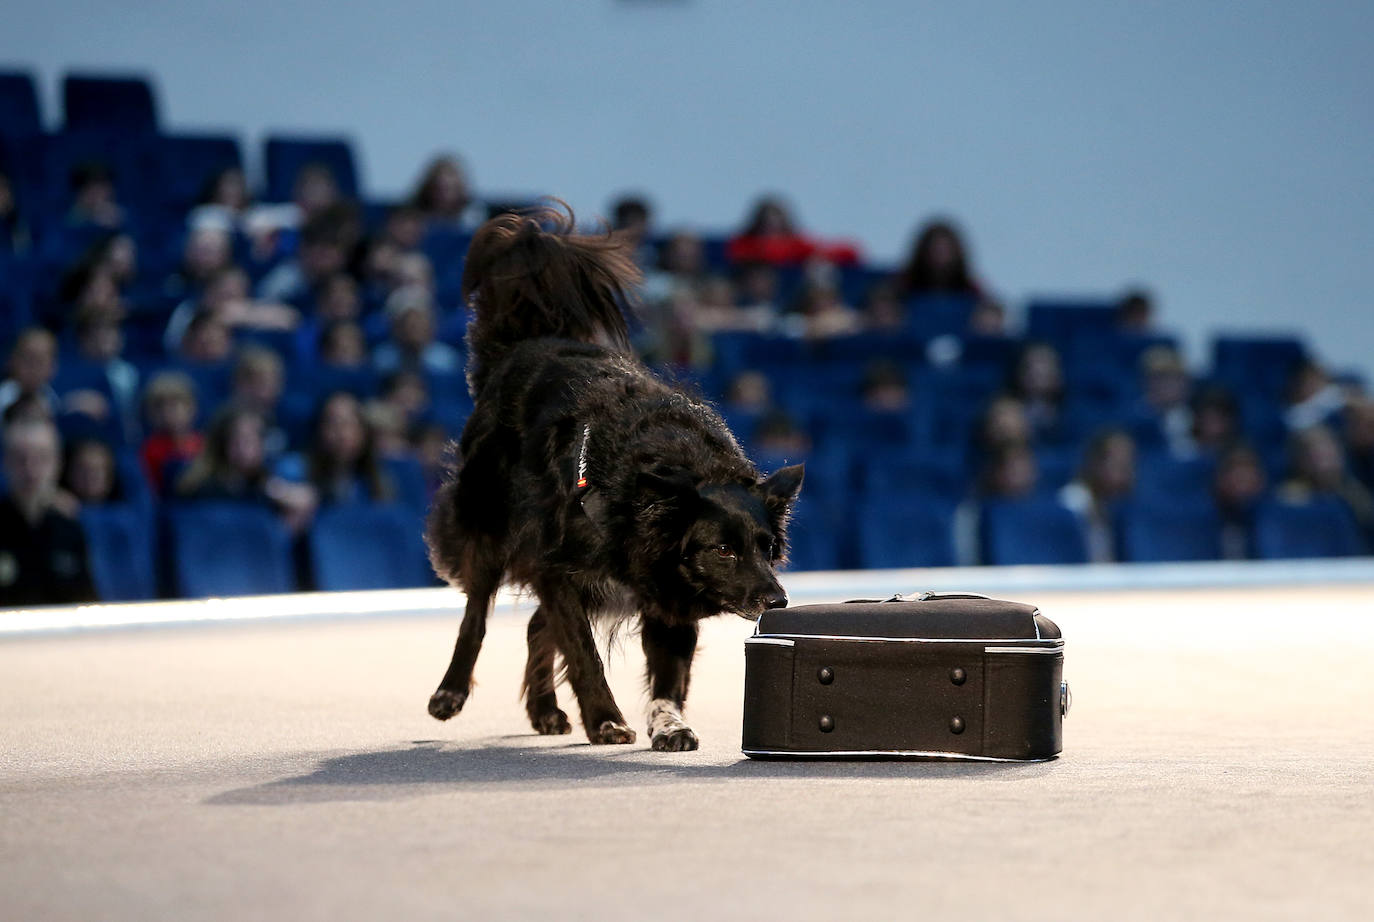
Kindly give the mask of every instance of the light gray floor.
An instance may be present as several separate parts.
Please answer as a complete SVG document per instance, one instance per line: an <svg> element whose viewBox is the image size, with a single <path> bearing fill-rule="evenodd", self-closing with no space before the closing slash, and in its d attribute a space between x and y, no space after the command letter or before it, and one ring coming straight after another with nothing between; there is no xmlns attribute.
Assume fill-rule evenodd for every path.
<svg viewBox="0 0 1374 922"><path fill-rule="evenodd" d="M750 763L738 754L745 621L720 619L707 631L688 710L704 748L670 756L634 747L590 748L581 733L551 740L530 735L517 698L525 619L494 618L467 711L446 725L427 718L424 702L447 662L457 616L164 628L0 640L0 915L5 919L830 919L1371 919L1374 904L1374 585L1325 588L1045 594L1030 598L1063 627L1074 700L1063 759L1040 765ZM610 662L618 700L640 726L642 662L634 646Z"/></svg>

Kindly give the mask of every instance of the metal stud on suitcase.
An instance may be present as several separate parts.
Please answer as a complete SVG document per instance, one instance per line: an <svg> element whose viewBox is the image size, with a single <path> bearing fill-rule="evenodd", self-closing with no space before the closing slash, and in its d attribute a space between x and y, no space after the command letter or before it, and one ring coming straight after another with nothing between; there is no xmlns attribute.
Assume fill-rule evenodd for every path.
<svg viewBox="0 0 1374 922"><path fill-rule="evenodd" d="M1062 680L1064 643L1058 627L1033 606L962 593L924 593L918 596L768 610L757 622L754 635L745 641L746 673L742 751L752 758L920 758L1034 762L1054 758L1062 750L1062 721L1069 708L1068 686Z"/></svg>

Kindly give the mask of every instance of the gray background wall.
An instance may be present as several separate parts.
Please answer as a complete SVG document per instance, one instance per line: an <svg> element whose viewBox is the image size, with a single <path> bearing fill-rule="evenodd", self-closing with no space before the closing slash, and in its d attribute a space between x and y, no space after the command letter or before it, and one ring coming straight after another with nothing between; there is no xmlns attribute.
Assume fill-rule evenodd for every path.
<svg viewBox="0 0 1374 922"><path fill-rule="evenodd" d="M271 0L91 3L51 0L41 4L9 4L0 27L0 62L35 67L44 81L48 116L57 119L57 79L67 68L137 68L156 76L165 120L174 129L232 128L253 144L278 127L350 132L359 144L366 185L375 194L398 193L411 185L424 159L441 148L463 153L480 189L558 193L584 213L597 213L621 189L648 191L666 225L732 228L761 190L786 192L809 230L859 239L876 260L896 259L922 217L953 213L967 229L984 280L1014 303L1031 293L1112 292L1140 280L1157 291L1164 323L1185 332L1198 358L1206 336L1218 329L1303 330L1328 362L1374 371L1374 183L1373 2L976 1L921 5L904 0L507 0L501 3L424 0L381 6Z"/></svg>

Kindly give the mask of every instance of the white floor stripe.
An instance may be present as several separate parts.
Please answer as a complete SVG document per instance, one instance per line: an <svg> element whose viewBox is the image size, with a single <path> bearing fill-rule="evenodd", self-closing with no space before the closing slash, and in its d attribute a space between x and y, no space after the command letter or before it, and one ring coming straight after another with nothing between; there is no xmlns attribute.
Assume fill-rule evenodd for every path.
<svg viewBox="0 0 1374 922"><path fill-rule="evenodd" d="M793 604L865 598L880 599L921 590L974 591L994 596L1021 598L1034 591L1101 591L1214 587L1288 587L1311 584L1374 583L1374 557L1335 560L957 568L796 573L782 577ZM440 588L337 593L300 593L287 595L0 610L0 636L102 629L253 620L327 617L363 617L394 614L460 613L464 596L455 590ZM527 595L505 590L496 598L495 613L527 613L533 604Z"/></svg>

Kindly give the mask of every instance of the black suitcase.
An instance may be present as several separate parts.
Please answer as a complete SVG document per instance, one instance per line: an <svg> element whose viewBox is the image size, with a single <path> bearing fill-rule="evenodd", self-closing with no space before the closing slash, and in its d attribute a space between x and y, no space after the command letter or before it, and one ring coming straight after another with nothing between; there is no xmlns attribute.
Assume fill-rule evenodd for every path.
<svg viewBox="0 0 1374 922"><path fill-rule="evenodd" d="M751 758L920 758L1034 762L1053 758L1062 750L1062 721L1071 700L1063 679L1063 642L1059 628L1033 606L965 594L924 593L914 597L803 606L765 611L745 644L746 672L742 749Z"/></svg>

